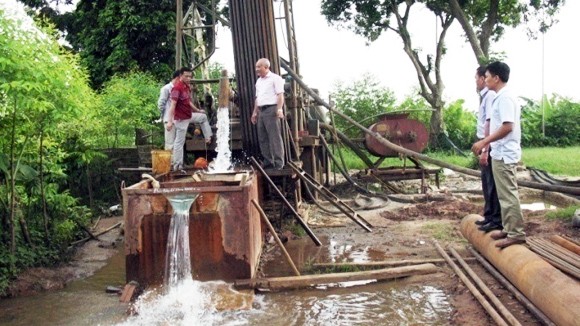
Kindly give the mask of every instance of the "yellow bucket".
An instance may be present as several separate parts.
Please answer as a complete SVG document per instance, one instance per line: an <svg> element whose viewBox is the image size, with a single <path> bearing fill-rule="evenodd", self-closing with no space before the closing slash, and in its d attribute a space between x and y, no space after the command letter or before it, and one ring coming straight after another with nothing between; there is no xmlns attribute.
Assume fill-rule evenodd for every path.
<svg viewBox="0 0 580 326"><path fill-rule="evenodd" d="M169 173L171 166L171 157L172 151L168 150L151 150L152 160L152 170L153 174L160 174Z"/></svg>

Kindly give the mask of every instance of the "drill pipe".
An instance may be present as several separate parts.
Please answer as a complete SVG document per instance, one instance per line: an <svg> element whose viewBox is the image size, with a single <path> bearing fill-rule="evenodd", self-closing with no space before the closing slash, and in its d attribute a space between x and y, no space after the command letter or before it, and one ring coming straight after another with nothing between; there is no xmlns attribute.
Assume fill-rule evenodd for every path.
<svg viewBox="0 0 580 326"><path fill-rule="evenodd" d="M461 232L466 239L493 265L515 286L549 318L558 325L578 325L580 317L580 283L549 264L539 256L523 245L513 245L501 250L495 247L495 241L491 239L490 234L479 231L474 222L483 218L476 214L471 214L464 217L461 223Z"/></svg>

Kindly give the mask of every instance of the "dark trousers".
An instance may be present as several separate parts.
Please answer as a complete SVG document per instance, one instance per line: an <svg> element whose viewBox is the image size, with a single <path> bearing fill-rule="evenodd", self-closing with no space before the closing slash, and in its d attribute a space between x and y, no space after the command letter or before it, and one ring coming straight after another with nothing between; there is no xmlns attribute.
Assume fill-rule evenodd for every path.
<svg viewBox="0 0 580 326"><path fill-rule="evenodd" d="M482 187L483 194L485 202L484 207L484 215L485 220L494 223L492 224L502 225L501 212L500 205L494 180L492 169L492 159L488 150L488 166L480 166L481 173Z"/></svg>
<svg viewBox="0 0 580 326"><path fill-rule="evenodd" d="M277 115L277 106L275 105L261 107L258 117L257 129L258 133L258 138L262 155L264 159L263 163L265 167L281 168L285 165L284 158L284 150L282 136L281 120Z"/></svg>

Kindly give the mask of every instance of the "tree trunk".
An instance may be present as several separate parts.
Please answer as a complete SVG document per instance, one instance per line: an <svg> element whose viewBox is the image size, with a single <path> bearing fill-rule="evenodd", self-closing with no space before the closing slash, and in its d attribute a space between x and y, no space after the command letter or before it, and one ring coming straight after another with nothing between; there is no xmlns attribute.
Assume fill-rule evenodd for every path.
<svg viewBox="0 0 580 326"><path fill-rule="evenodd" d="M14 105L12 117L12 128L11 132L10 153L10 185L9 189L10 193L10 201L9 212L10 216L9 220L10 236L10 251L13 256L16 250L15 227L15 218L16 198L15 177L16 174L15 157L14 149L15 145L15 135L16 115L17 99L15 96L14 101Z"/></svg>
<svg viewBox="0 0 580 326"><path fill-rule="evenodd" d="M34 248L35 247L33 243L29 232L28 229L26 221L23 215L19 218L19 222L21 230L22 235L26 243L32 248Z"/></svg>
<svg viewBox="0 0 580 326"><path fill-rule="evenodd" d="M46 196L44 187L43 152L43 144L44 134L41 127L40 135L39 154L39 170L41 199L42 205L43 220L45 237L45 241L48 246L50 243L49 220L47 211Z"/></svg>
<svg viewBox="0 0 580 326"><path fill-rule="evenodd" d="M454 19L453 15L437 15L442 27L437 44L434 58L428 54L426 66L419 57L418 51L413 48L410 34L407 29L407 24L410 12L410 5L408 5L403 16L399 13L397 5L393 5L393 13L396 18L398 29L396 32L400 37L404 45L404 50L410 59L416 71L420 87L420 95L432 106L433 110L430 122L430 148L436 148L441 134L443 130L442 110L444 106L444 102L442 98L444 87L441 76L441 62L445 51L444 42L446 34Z"/></svg>
<svg viewBox="0 0 580 326"><path fill-rule="evenodd" d="M442 136L444 128L443 125L442 107L440 105L439 107L433 106L434 111L432 112L430 120L430 128L429 145L432 149L440 147L440 139Z"/></svg>

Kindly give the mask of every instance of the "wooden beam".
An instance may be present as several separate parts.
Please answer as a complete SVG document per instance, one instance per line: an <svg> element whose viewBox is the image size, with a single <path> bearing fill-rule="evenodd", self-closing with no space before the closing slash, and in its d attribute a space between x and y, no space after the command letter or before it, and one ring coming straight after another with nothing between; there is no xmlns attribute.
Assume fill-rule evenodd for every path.
<svg viewBox="0 0 580 326"><path fill-rule="evenodd" d="M238 288L256 288L274 290L284 290L305 288L321 284L370 280L383 280L399 278L414 275L422 275L434 273L439 270L435 265L431 264L416 265L368 271L341 273L307 275L287 277L263 278L254 279L236 280L233 285Z"/></svg>

